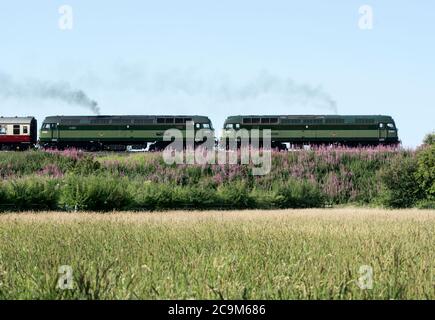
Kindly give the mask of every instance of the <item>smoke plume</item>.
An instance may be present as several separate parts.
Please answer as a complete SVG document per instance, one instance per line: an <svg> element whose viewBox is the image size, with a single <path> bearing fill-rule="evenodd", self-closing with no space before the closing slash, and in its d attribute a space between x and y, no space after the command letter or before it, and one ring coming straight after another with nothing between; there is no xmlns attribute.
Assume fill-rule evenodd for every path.
<svg viewBox="0 0 435 320"><path fill-rule="evenodd" d="M248 106L255 102L268 100L273 101L281 100L289 109L304 106L328 110L328 112L337 114L337 102L320 86L316 86L295 82L291 78L275 75L265 71L261 72L256 76L235 81L225 74L206 74L189 69L183 70L178 69L162 71L141 70L140 66L122 65L117 68L117 80L114 84L115 89L128 89L135 88L140 94L168 96L176 95L194 98L202 98L206 101L211 101L221 106L232 102L245 104Z"/></svg>
<svg viewBox="0 0 435 320"><path fill-rule="evenodd" d="M56 83L48 82L32 79L28 79L22 82L17 82L7 75L0 72L0 97L12 99L32 99L30 98L58 100L73 105L77 105L88 109L95 114L100 115L100 110L97 102L88 97L88 95L82 90L73 89L69 83L63 82Z"/></svg>

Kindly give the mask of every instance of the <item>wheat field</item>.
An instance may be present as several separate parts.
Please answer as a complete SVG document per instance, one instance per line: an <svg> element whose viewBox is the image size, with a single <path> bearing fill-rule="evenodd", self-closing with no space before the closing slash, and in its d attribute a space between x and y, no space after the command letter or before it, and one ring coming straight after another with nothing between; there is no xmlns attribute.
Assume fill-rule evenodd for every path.
<svg viewBox="0 0 435 320"><path fill-rule="evenodd" d="M344 208L270 211L191 211L111 213L107 214L87 213L13 213L0 215L0 299L435 299L435 210L393 210ZM65 283L65 270L60 266L68 266L71 273Z"/></svg>

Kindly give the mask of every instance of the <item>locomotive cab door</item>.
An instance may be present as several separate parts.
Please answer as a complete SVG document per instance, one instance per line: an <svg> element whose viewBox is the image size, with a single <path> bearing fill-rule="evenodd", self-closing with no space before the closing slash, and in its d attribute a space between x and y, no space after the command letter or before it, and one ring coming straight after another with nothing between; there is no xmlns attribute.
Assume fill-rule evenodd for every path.
<svg viewBox="0 0 435 320"><path fill-rule="evenodd" d="M379 141L382 142L386 141L386 140L388 136L388 128L386 124L384 123L379 123Z"/></svg>
<svg viewBox="0 0 435 320"><path fill-rule="evenodd" d="M53 141L58 141L59 137L58 124L54 123L52 123L51 125L50 123L51 139Z"/></svg>

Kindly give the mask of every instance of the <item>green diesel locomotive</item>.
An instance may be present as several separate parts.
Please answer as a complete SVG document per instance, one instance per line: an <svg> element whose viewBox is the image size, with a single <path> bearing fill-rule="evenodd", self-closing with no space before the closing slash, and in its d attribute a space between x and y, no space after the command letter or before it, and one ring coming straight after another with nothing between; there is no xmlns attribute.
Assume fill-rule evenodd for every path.
<svg viewBox="0 0 435 320"><path fill-rule="evenodd" d="M387 145L395 145L399 143L398 130L392 117L385 115L348 115L344 116L336 115L248 115L244 116L241 115L237 116L231 116L227 118L224 124L223 140L228 141L231 132L234 140L234 133L244 129L249 130L256 129L260 129L260 146L261 144L261 130L266 129L271 129L271 146L274 148L285 149L287 143L294 146L313 145L326 145L335 144L348 146ZM240 139L238 135L235 139Z"/></svg>
<svg viewBox="0 0 435 320"><path fill-rule="evenodd" d="M183 132L183 136L185 139L186 123L193 123L195 132L202 129L213 131L212 123L208 117L202 116L174 116L166 115L164 116L51 116L46 118L43 123L40 133L40 145L45 148L51 148L62 149L74 147L94 151L107 150L122 151L126 150L128 146L137 149L161 150L171 143L170 141L164 141L164 132L169 129L178 129Z"/></svg>

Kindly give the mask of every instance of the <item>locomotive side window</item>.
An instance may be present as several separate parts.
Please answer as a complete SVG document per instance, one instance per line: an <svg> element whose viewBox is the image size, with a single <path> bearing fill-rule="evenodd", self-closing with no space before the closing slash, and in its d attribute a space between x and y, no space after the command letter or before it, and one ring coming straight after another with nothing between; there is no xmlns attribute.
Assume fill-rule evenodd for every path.
<svg viewBox="0 0 435 320"><path fill-rule="evenodd" d="M20 133L20 125L13 125L13 134L15 135L19 135Z"/></svg>
<svg viewBox="0 0 435 320"><path fill-rule="evenodd" d="M379 126L379 128L383 129L384 128L384 124L382 123L380 123Z"/></svg>
<svg viewBox="0 0 435 320"><path fill-rule="evenodd" d="M0 126L0 135L6 135L6 127L2 126Z"/></svg>

